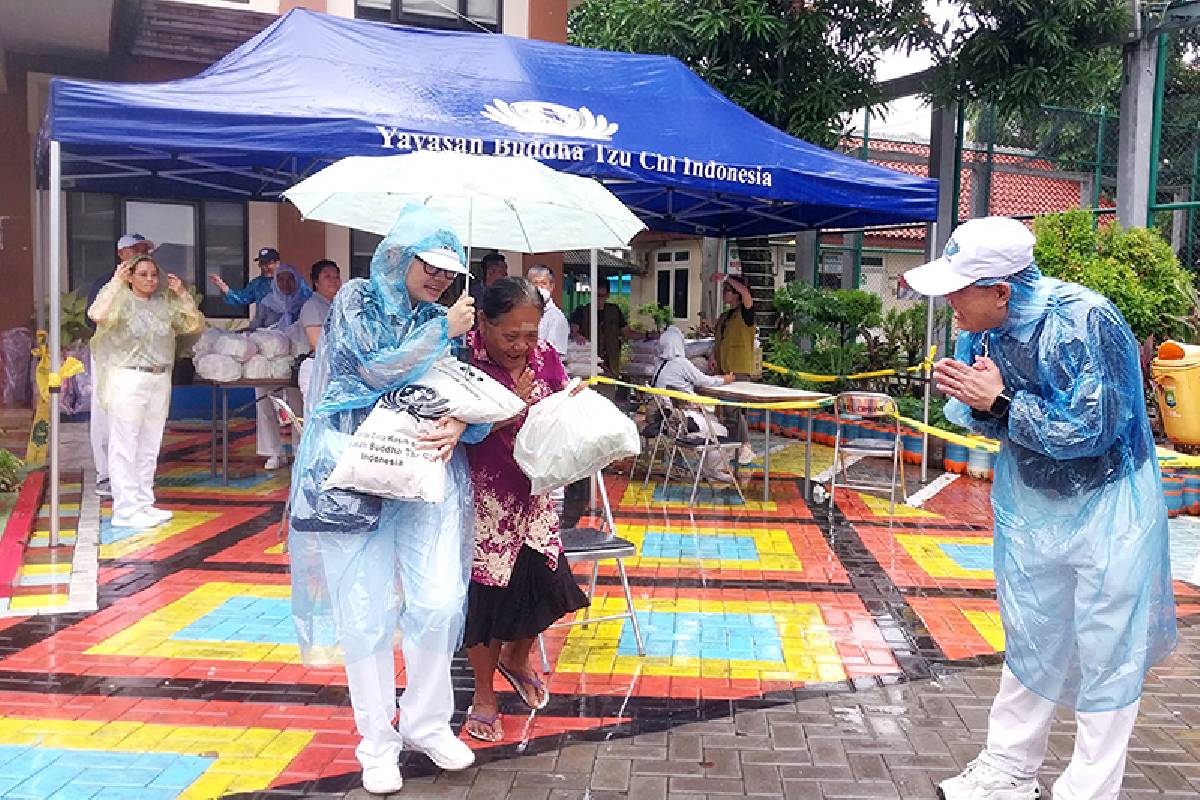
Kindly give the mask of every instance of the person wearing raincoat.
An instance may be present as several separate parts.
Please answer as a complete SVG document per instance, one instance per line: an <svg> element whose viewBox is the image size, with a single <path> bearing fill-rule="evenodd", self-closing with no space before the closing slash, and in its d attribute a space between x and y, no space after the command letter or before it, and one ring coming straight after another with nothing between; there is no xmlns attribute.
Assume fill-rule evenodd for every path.
<svg viewBox="0 0 1200 800"><path fill-rule="evenodd" d="M108 471L113 498L113 527L146 528L162 524L173 516L171 511L156 507L153 486L159 451L170 404L172 370L175 360L176 337L201 331L206 321L178 276L167 275L165 292L160 289L160 269L149 255L139 255L121 263L88 309L88 317L98 325L90 344L98 373L97 397L108 421Z"/></svg>
<svg viewBox="0 0 1200 800"><path fill-rule="evenodd" d="M254 316L248 326L248 330L274 329L287 334L289 338L305 336L302 331L294 330L304 305L312 295L312 291L295 268L287 264L279 264L274 271L271 279L271 290L257 302ZM280 433L280 426L274 406L267 398L271 391L256 387L256 454L267 459L264 467L268 470L280 469L283 461L283 445ZM302 408L302 397L298 389L288 387L279 391L287 405L294 410Z"/></svg>
<svg viewBox="0 0 1200 800"><path fill-rule="evenodd" d="M438 434L422 444L447 459L446 495L441 503L390 500L343 490L325 490L322 485L359 426L383 394L419 380L437 359L447 356L474 322L473 302L466 292L449 310L435 302L458 274L466 274L459 239L436 214L421 206L407 206L372 256L369 280L349 280L334 299L316 352L309 388L311 404L292 477L289 528L293 612L303 659L308 665L344 661L356 726L362 739L355 752L363 768L363 785L371 793L390 793L402 787L398 758L403 746L424 752L442 769L462 769L474 762L470 749L452 733L449 724L454 705L449 663L462 638L474 541L473 497L467 460L460 444L480 442L491 429L445 418ZM407 684L397 712L393 647L401 634Z"/></svg>
<svg viewBox="0 0 1200 800"><path fill-rule="evenodd" d="M1176 641L1175 610L1169 567L1166 509L1145 404L1138 346L1121 313L1107 299L1084 287L1043 276L1033 260L1034 237L1020 221L992 216L965 222L949 239L942 258L906 273L905 281L921 295L948 297L959 331L954 359L939 361L933 372L938 387L950 397L946 418L1001 442L992 491L995 581L1007 648L999 691L991 709L986 749L959 775L941 782L938 793L945 800L1031 800L1038 796L1036 774L1043 761L1056 704L1075 709L1077 729L1073 758L1052 789L1055 800L1108 800L1118 796L1145 673L1171 651Z"/></svg>

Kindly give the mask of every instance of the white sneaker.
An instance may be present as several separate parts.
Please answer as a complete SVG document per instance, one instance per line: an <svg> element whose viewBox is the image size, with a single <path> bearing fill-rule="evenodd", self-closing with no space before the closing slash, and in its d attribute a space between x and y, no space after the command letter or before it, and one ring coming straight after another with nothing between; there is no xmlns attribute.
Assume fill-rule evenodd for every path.
<svg viewBox="0 0 1200 800"><path fill-rule="evenodd" d="M94 489L96 496L103 498L112 498L112 493L109 479L97 481Z"/></svg>
<svg viewBox="0 0 1200 800"><path fill-rule="evenodd" d="M754 462L757 456L751 445L747 444L743 444L739 449L737 457L737 462L742 465L750 464Z"/></svg>
<svg viewBox="0 0 1200 800"><path fill-rule="evenodd" d="M112 522L112 526L118 528L129 528L142 529L155 527L163 522L161 519L141 511L128 517L113 517Z"/></svg>
<svg viewBox="0 0 1200 800"><path fill-rule="evenodd" d="M447 729L444 734L433 737L426 743L418 743L407 738L404 739L404 748L424 753L428 756L433 763L443 770L454 771L465 769L471 766L475 760L475 756L472 750L460 739L456 737Z"/></svg>
<svg viewBox="0 0 1200 800"><path fill-rule="evenodd" d="M941 800L1036 800L1040 795L1040 789L1035 779L1020 779L1012 776L987 763L980 758L976 758L958 775L943 781L938 786L938 795Z"/></svg>
<svg viewBox="0 0 1200 800"><path fill-rule="evenodd" d="M169 510L151 506L144 509L141 512L155 518L161 522L165 523L173 518L173 512Z"/></svg>
<svg viewBox="0 0 1200 800"><path fill-rule="evenodd" d="M270 456L263 467L267 470L271 471L280 469L282 465L282 459L278 456Z"/></svg>
<svg viewBox="0 0 1200 800"><path fill-rule="evenodd" d="M403 781L398 764L365 767L362 772L362 779L363 787L369 794L385 795L398 792L402 789Z"/></svg>

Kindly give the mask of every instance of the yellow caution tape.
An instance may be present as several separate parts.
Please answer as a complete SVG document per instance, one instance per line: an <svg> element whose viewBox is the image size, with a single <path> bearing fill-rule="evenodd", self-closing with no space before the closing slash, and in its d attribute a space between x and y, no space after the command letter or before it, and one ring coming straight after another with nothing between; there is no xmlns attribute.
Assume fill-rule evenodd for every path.
<svg viewBox="0 0 1200 800"><path fill-rule="evenodd" d="M1000 442L985 437L964 435L952 432L908 418L897 415L897 419L902 423L920 432L957 444L963 445L968 447L985 449L991 452L998 452L1000 448Z"/></svg>
<svg viewBox="0 0 1200 800"><path fill-rule="evenodd" d="M667 389L661 389L633 384L603 376L595 376L587 380L589 383L619 386L643 393L656 395L698 404L768 410L807 410L823 408L832 402L832 398L815 401L785 401L766 403L743 402L726 400Z"/></svg>
<svg viewBox="0 0 1200 800"><path fill-rule="evenodd" d="M772 372L790 375L814 383L828 383L843 380L862 380L927 370L931 370L938 347L934 344L923 361L915 365L899 369L886 369L847 375L837 375L810 373L787 368L767 362L763 362L763 368Z"/></svg>

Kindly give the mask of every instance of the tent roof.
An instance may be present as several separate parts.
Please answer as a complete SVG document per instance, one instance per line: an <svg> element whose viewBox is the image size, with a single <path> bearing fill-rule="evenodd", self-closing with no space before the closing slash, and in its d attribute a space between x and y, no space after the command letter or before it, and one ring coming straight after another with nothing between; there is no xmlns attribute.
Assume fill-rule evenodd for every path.
<svg viewBox="0 0 1200 800"><path fill-rule="evenodd" d="M598 177L653 229L709 235L753 235L825 227L875 226L936 219L937 182L861 162L788 136L737 107L675 59L585 49L500 35L415 29L346 19L297 8L194 78L161 83L123 84L54 79L42 139L62 143L64 189L144 195L276 199L283 189L331 161L347 155L389 155L416 149L459 148L474 152L532 155L559 170Z"/></svg>

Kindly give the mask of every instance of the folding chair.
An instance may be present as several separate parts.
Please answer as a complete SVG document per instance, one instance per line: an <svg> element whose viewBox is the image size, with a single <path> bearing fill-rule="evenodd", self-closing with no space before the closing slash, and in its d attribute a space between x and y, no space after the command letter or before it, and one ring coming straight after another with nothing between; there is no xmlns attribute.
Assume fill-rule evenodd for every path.
<svg viewBox="0 0 1200 800"><path fill-rule="evenodd" d="M564 553L569 563L591 562L593 566L587 594L589 602L593 599L598 577L599 562L609 560L615 561L626 605L625 612L602 616L590 616L590 608L585 608L580 612L582 616L572 620L555 623L549 628L561 628L624 619L630 619L639 656L645 656L645 648L639 623L635 613L631 590L623 560L637 555L637 547L631 542L615 535L615 524L607 491L602 473L597 472L595 478L603 506L602 528L570 528L560 532ZM543 637L539 633L538 644L544 672L549 673L550 667Z"/></svg>
<svg viewBox="0 0 1200 800"><path fill-rule="evenodd" d="M894 513L897 473L903 500L908 500L904 476L903 443L896 403L891 397L885 394L869 392L843 392L835 397L833 404L836 422L836 435L829 496L831 518L835 507L835 492L837 487L853 489L889 491L889 514ZM868 457L892 457L892 480L887 484L862 481L852 482L847 477L845 459L847 454ZM877 419L889 419L890 435L885 438L873 438L860 434L851 438L846 437L846 424ZM838 482L839 466L843 481Z"/></svg>
<svg viewBox="0 0 1200 800"><path fill-rule="evenodd" d="M671 407L671 413L673 417L672 432L672 450L668 461L664 486L669 482L677 454L686 468L691 469L694 473L692 490L688 505L694 505L706 456L710 453L732 447L740 447L741 443L735 436L719 436L714 433L715 418L712 414L711 408L702 404L698 408L702 415L705 423L698 431L688 431L688 417L684 409ZM735 476L731 475L731 482L744 504L745 497ZM688 466L685 454L691 453L695 460L693 465ZM714 481L706 478L707 483L714 486Z"/></svg>
<svg viewBox="0 0 1200 800"><path fill-rule="evenodd" d="M280 425L290 425L292 429L292 438L293 454L297 453L299 441L303 430L303 418L296 415L294 411L284 399L272 394L268 396L276 412ZM290 513L290 490L283 511L283 517L279 531L279 537L283 544L286 553L287 547L287 524Z"/></svg>
<svg viewBox="0 0 1200 800"><path fill-rule="evenodd" d="M672 407L669 399L656 394L646 394L650 401L650 407L654 409L658 416L658 429L654 436L652 448L642 448L647 452L648 456L643 484L643 489L648 486L655 461L661 448L663 456L666 456L673 433L671 426L671 411ZM634 478L633 472L631 473L631 482Z"/></svg>

